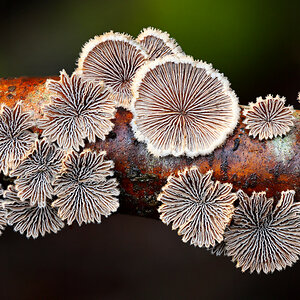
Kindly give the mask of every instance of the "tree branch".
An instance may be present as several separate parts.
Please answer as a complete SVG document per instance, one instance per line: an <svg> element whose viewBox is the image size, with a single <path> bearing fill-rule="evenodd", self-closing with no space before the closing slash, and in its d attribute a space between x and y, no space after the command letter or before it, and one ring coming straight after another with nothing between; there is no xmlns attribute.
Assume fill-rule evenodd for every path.
<svg viewBox="0 0 300 300"><path fill-rule="evenodd" d="M266 190L268 197L274 196L278 200L282 190L292 189L296 190L296 200L300 202L300 189L299 185L300 171L300 111L295 111L295 127L284 137L266 141L261 141L249 137L241 120L234 132L226 141L223 146L215 150L212 154L205 156L199 156L193 159L184 156L180 157L169 156L161 158L155 157L148 152L145 144L137 142L133 135L130 124L132 116L130 112L120 108L116 114L114 130L109 135L105 141L98 141L94 144L87 144L89 148L107 150L107 157L115 162L115 173L120 183L121 194L119 212L157 218L158 214L156 209L159 205L156 198L170 173L183 169L187 166L197 165L202 173L210 169L214 169L214 178L220 181L232 183L234 190L242 189L249 194L253 191L261 191ZM0 79L0 102L12 107L18 101L22 99L25 109L34 110L34 118L40 118L42 104L49 101L49 95L45 89L46 78L17 78L15 79Z"/></svg>

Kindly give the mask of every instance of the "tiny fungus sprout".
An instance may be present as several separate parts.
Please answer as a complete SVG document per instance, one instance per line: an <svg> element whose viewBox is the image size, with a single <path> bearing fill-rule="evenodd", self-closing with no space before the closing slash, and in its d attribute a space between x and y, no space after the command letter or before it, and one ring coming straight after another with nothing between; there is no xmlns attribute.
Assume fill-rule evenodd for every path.
<svg viewBox="0 0 300 300"><path fill-rule="evenodd" d="M39 121L39 128L43 129L43 135L52 141L56 141L61 148L68 149L73 148L78 151L80 146L84 146L84 139L87 138L91 142L95 142L96 137L104 140L106 135L112 130L114 124L110 121L114 118L115 110L115 103L108 97L109 93L103 85L85 81L79 74L73 74L70 78L63 69L60 75L60 81L50 80L47 81L47 88L51 95L51 102L43 108L44 118Z"/></svg>
<svg viewBox="0 0 300 300"><path fill-rule="evenodd" d="M180 46L179 47L175 40L171 38L167 32L162 32L161 30L150 27L144 28L137 38L136 40L146 49L149 55L149 60L153 60L157 58L162 57L169 55L178 55L184 54Z"/></svg>
<svg viewBox="0 0 300 300"><path fill-rule="evenodd" d="M222 242L225 228L230 221L234 210L233 202L236 200L236 194L231 193L232 185L227 183L223 184L218 181L212 181L212 171L208 171L206 174L202 174L196 166L189 169L187 168L182 172L178 172L177 176L170 175L167 183L163 188L157 200L163 202L159 208L160 218L164 223L168 225L172 222L172 230L178 229L178 234L183 236L182 240L196 246L209 248L217 243Z"/></svg>
<svg viewBox="0 0 300 300"><path fill-rule="evenodd" d="M2 231L4 230L7 223L6 215L6 211L4 207L4 202L2 198L3 192L2 186L0 183L0 235L2 235Z"/></svg>
<svg viewBox="0 0 300 300"><path fill-rule="evenodd" d="M54 145L45 140L37 140L33 151L20 162L16 169L12 172L12 176L17 176L15 183L16 190L18 190L18 196L21 201L29 200L32 207L38 204L39 207L45 207L47 204L47 197L50 201L54 195L54 191L52 183L56 175L60 170L62 166L62 160L64 155L63 151L59 149Z"/></svg>
<svg viewBox="0 0 300 300"><path fill-rule="evenodd" d="M225 256L227 255L226 250L226 245L224 240L219 243L218 243L214 246L209 248L209 249L211 253L212 254L218 256Z"/></svg>
<svg viewBox="0 0 300 300"><path fill-rule="evenodd" d="M148 59L148 55L141 45L135 41L128 35L113 32L109 32L100 36L96 36L85 44L79 59L77 72L83 75L86 79L100 82L102 80L111 92L111 96L116 102L117 106L128 107L132 98L131 88L132 80L136 72Z"/></svg>
<svg viewBox="0 0 300 300"><path fill-rule="evenodd" d="M133 113L132 127L138 140L146 142L150 152L157 156L165 156L170 154L177 156L185 154L191 157L210 153L224 142L228 134L232 133L239 118L239 111L238 100L235 94L230 88L228 80L220 73L204 62L195 61L189 57L181 57L168 56L146 63L137 73L133 85L133 92L134 96L131 109Z"/></svg>
<svg viewBox="0 0 300 300"><path fill-rule="evenodd" d="M225 237L227 255L232 257L232 261L237 263L236 267L240 267L243 272L249 269L251 274L254 271L268 273L283 269L287 266L291 266L298 259L300 252L300 203L294 201L294 197L295 191L289 190L281 192L281 198L275 207L273 198L266 199L266 192L253 193L250 198L242 191L238 192L239 205L234 212L232 224L226 232Z"/></svg>
<svg viewBox="0 0 300 300"><path fill-rule="evenodd" d="M5 209L7 209L7 224L13 226L15 232L19 232L22 234L26 234L27 239L31 237L35 239L39 236L43 236L47 233L56 233L61 230L64 226L63 222L57 215L57 209L51 207L51 205L47 200L47 205L44 207L35 206L31 206L29 200L21 201L19 197L18 198L18 193L14 186L10 185L4 193L5 205Z"/></svg>
<svg viewBox="0 0 300 300"><path fill-rule="evenodd" d="M58 199L54 201L52 205L58 208L58 215L70 225L76 220L78 224L96 222L101 223L101 215L107 216L116 211L119 206L119 202L117 196L119 195L118 184L115 178L108 179L105 177L114 175L111 169L114 165L112 161L105 161L104 157L106 153L105 151L98 153L86 150L81 153L73 152L68 155L66 159L61 173L54 182Z"/></svg>
<svg viewBox="0 0 300 300"><path fill-rule="evenodd" d="M259 140L267 139L271 139L275 137L284 135L290 131L293 124L293 106L285 106L285 98L277 95L275 98L270 95L268 95L265 100L260 97L257 99L256 103L250 103L250 108L243 111L245 118L243 122L247 125L246 128L250 130L249 135L255 138L258 134Z"/></svg>
<svg viewBox="0 0 300 300"><path fill-rule="evenodd" d="M3 104L2 104L1 108L0 117L0 171L2 170L5 175L9 175L10 170L14 169L18 164L23 157L29 152L34 144L35 140L37 139L37 135L28 130L34 126L30 112L22 112L22 103L18 102L13 109L10 108Z"/></svg>

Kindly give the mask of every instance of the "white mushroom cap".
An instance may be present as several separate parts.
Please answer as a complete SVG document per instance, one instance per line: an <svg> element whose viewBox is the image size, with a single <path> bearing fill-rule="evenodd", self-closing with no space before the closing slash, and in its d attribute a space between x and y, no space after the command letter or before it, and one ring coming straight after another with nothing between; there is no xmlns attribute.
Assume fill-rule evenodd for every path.
<svg viewBox="0 0 300 300"><path fill-rule="evenodd" d="M261 96L257 98L256 103L249 103L249 108L243 110L243 114L246 118L242 121L247 125L245 129L249 129L249 135L254 137L258 136L260 140L266 139L270 139L274 138L278 136L282 136L289 132L294 124L293 121L294 120L293 113L294 111L292 106L285 106L286 99L278 95L274 98L272 95L268 95L264 100Z"/></svg>
<svg viewBox="0 0 300 300"><path fill-rule="evenodd" d="M157 58L162 57L169 55L180 55L184 54L181 48L174 39L170 37L169 33L156 29L152 27L147 27L149 28L144 28L138 36L136 40L138 42L146 49L149 54L149 60L153 60Z"/></svg>
<svg viewBox="0 0 300 300"><path fill-rule="evenodd" d="M132 87L133 95L131 110L133 114L132 127L136 138L147 143L148 150L156 156L165 156L170 154L177 156L185 154L191 157L208 154L223 143L229 134L233 132L239 118L238 98L231 89L229 81L209 64L201 61L195 61L190 57L183 56L179 58L174 56L166 56L147 63L139 69L134 79Z"/></svg>
<svg viewBox="0 0 300 300"><path fill-rule="evenodd" d="M232 261L237 263L236 267L240 267L243 272L247 270L251 273L255 271L258 273L263 272L268 273L284 269L297 261L300 254L300 203L294 202L295 191L291 190L281 192L281 197L275 207L273 198L267 198L265 192L253 192L250 197L242 191L237 192L239 205L235 210L233 217L233 221L229 228L225 233L225 242L227 255L232 257Z"/></svg>
<svg viewBox="0 0 300 300"><path fill-rule="evenodd" d="M160 213L160 219L167 225L172 224L172 230L178 229L178 234L182 236L183 242L189 242L195 246L208 248L222 242L224 231L231 219L234 209L233 202L237 199L236 194L231 193L232 185L228 183L222 183L212 180L212 169L203 175L198 168L194 166L195 167L187 168L182 172L178 172L178 174L169 176L167 184L163 188L157 200L163 202L158 210Z"/></svg>
<svg viewBox="0 0 300 300"><path fill-rule="evenodd" d="M108 87L111 93L111 97L116 101L117 106L121 106L127 108L130 104L132 96L131 91L131 82L136 72L148 59L148 55L143 47L130 36L112 31L99 36L96 36L88 41L83 47L78 62L78 67L76 72L82 75L85 79L98 82L101 81Z"/></svg>

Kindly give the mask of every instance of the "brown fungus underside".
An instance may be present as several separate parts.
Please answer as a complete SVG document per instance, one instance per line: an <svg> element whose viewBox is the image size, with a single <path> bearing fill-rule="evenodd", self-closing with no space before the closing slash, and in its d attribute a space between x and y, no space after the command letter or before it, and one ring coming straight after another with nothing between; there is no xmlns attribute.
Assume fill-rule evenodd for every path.
<svg viewBox="0 0 300 300"><path fill-rule="evenodd" d="M34 126L34 122L31 119L31 114L28 112L23 112L22 103L18 102L12 109L3 104L1 105L0 118L0 169L5 175L9 175L10 171L14 169L18 164L26 155L31 149L34 143L37 138L36 134L31 132L30 129Z"/></svg>
<svg viewBox="0 0 300 300"><path fill-rule="evenodd" d="M112 169L114 165L113 161L103 159L107 152L94 152L86 150L81 153L71 152L64 161L63 169L54 182L55 190L58 198L51 205L58 208L58 215L70 225L76 220L78 224L96 222L101 224L101 216L108 217L111 213L116 211L119 206L118 194L119 196L118 184L115 178L106 178L113 175Z"/></svg>
<svg viewBox="0 0 300 300"><path fill-rule="evenodd" d="M4 193L5 204L5 208L7 211L7 221L8 225L13 226L14 231L19 232L22 234L26 234L27 239L31 237L35 239L40 236L43 236L47 233L56 233L61 230L64 226L63 222L57 215L57 209L52 207L50 202L48 200L45 207L40 207L36 205L31 206L29 200L21 201L19 197L18 198L18 193L14 186L10 185Z"/></svg>
<svg viewBox="0 0 300 300"><path fill-rule="evenodd" d="M273 198L267 198L265 192L252 193L251 198L241 190L236 194L238 195L239 205L235 210L232 223L225 235L226 254L232 257L232 261L236 262L236 266L241 268L242 271L250 270L250 274L254 271L268 273L284 269L297 261L300 254L300 202L294 202L295 192L290 190L285 191L281 193L281 198L275 206Z"/></svg>
<svg viewBox="0 0 300 300"><path fill-rule="evenodd" d="M99 82L103 81L110 91L110 98L114 99L117 105L128 109L132 98L131 87L133 78L138 69L148 60L148 55L141 45L135 41L128 35L110 32L100 36L96 36L85 44L80 55L78 62L78 68L76 72L80 74L87 80Z"/></svg>
<svg viewBox="0 0 300 300"><path fill-rule="evenodd" d="M64 152L53 144L51 144L46 140L37 140L33 152L23 159L11 175L16 176L15 185L19 197L21 201L29 200L31 206L37 205L40 207L45 207L47 203L47 199L51 200L54 195L53 180L60 170L62 166L62 160L64 156Z"/></svg>
<svg viewBox="0 0 300 300"><path fill-rule="evenodd" d="M106 135L112 130L113 126L112 120L115 114L115 103L108 97L110 92L100 83L89 82L77 74L73 74L70 78L63 69L60 75L60 81L48 80L46 84L48 90L51 96L51 102L43 107L44 118L38 121L39 128L43 130L42 135L52 141L56 141L61 148L66 149L74 149L78 151L80 146L85 146L84 139L88 139L89 142L95 142L97 138L104 140Z"/></svg>
<svg viewBox="0 0 300 300"><path fill-rule="evenodd" d="M189 57L177 58L173 56L167 56L145 64L137 73L133 85L133 91L134 97L131 108L133 115L132 125L135 136L139 141L146 142L148 150L156 156L165 156L171 154L175 156L186 155L191 157L208 154L223 143L229 134L234 130L239 118L238 100L235 94L230 88L228 80L220 73L204 62L198 62Z"/></svg>
<svg viewBox="0 0 300 300"><path fill-rule="evenodd" d="M158 210L160 214L160 219L167 225L172 224L172 230L178 229L178 234L182 236L182 240L195 246L208 248L218 243L222 242L224 231L231 219L234 209L233 203L236 199L236 195L231 193L232 185L227 183L223 184L218 181L212 181L212 171L208 171L206 174L202 174L197 167L188 168L174 176L172 174L168 179L168 183L162 189L162 191L157 200L163 203Z"/></svg>

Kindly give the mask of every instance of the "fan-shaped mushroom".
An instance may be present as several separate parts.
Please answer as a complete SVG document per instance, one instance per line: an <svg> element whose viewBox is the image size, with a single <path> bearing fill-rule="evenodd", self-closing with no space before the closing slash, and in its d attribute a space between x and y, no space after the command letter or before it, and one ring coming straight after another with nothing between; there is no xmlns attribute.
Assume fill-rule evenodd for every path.
<svg viewBox="0 0 300 300"><path fill-rule="evenodd" d="M233 216L233 222L229 229L225 234L226 249L227 255L232 257L232 261L236 262L243 272L249 269L251 273L255 271L259 274L262 270L265 274L277 270L281 270L297 261L300 254L300 203L294 201L294 197L295 191L289 190L281 192L281 198L275 207L273 198L267 198L265 192L254 192L250 197L242 191L238 191L239 206L237 207Z"/></svg>
<svg viewBox="0 0 300 300"><path fill-rule="evenodd" d="M2 170L5 175L9 175L10 170L15 168L23 157L29 152L34 144L35 140L37 139L37 135L28 130L35 125L31 119L31 114L28 112L22 112L22 103L18 102L13 109L12 109L7 106L2 104L1 108L0 117L0 170Z"/></svg>
<svg viewBox="0 0 300 300"><path fill-rule="evenodd" d="M103 85L85 81L80 75L74 73L70 78L63 69L60 75L60 81L48 80L46 84L47 88L51 94L51 102L43 108L44 118L38 122L39 128L43 129L42 135L53 141L57 141L58 145L62 148L69 149L73 148L78 151L80 146L84 146L84 139L87 138L91 142L95 142L96 137L104 140L106 135L112 130L113 124L110 120L114 118L115 110L115 103L109 98L109 94L107 90Z"/></svg>
<svg viewBox="0 0 300 300"><path fill-rule="evenodd" d="M104 160L105 152L96 153L89 150L86 150L81 153L73 152L69 154L64 162L64 165L60 175L56 179L54 183L56 188L55 189L58 199L51 204L58 209L58 215L70 225L76 220L78 224L94 222L100 223L102 215L106 217L117 210L119 203L117 196L119 195L118 184L115 178L107 179L107 176L113 176L111 169L114 165L113 162Z"/></svg>
<svg viewBox="0 0 300 300"><path fill-rule="evenodd" d="M237 123L239 116L238 100L234 92L230 89L228 80L220 73L204 62L195 61L189 57L181 57L168 56L145 64L137 73L133 85L133 92L134 96L131 109L134 115L132 125L136 138L147 143L148 149L151 153L157 156L163 156L171 154L177 156L185 154L192 157L200 154L204 155L210 153L217 147L221 145L229 134L233 131Z"/></svg>
<svg viewBox="0 0 300 300"><path fill-rule="evenodd" d="M149 60L153 60L157 58L162 57L169 55L180 55L184 54L181 48L174 39L170 38L170 35L166 32L162 32L161 30L151 27L147 27L149 28L144 28L138 36L136 40L138 42L146 49L149 55Z"/></svg>
<svg viewBox="0 0 300 300"><path fill-rule="evenodd" d="M243 114L246 116L243 122L247 125L246 128L250 130L249 135L255 138L258 134L259 140L267 139L271 139L274 137L281 136L289 132L294 124L293 123L293 106L285 106L285 98L283 97L268 95L265 100L260 97L257 99L256 103L250 103L250 108L244 109Z"/></svg>
<svg viewBox="0 0 300 300"><path fill-rule="evenodd" d="M234 208L233 203L236 199L236 195L231 193L232 185L227 183L223 184L218 181L215 182L211 180L212 175L212 171L208 171L206 174L202 174L196 166L191 168L186 168L183 172L179 172L176 177L173 175L169 176L167 184L163 188L157 200L163 202L159 208L160 218L164 223L168 225L172 222L172 230L178 229L178 234L183 236L182 240L186 242L190 241L190 243L196 246L202 247L204 246L208 248L222 241L224 231L232 216Z"/></svg>
<svg viewBox="0 0 300 300"><path fill-rule="evenodd" d="M116 102L117 106L128 107L132 98L131 88L132 80L136 72L148 59L148 55L141 45L135 41L128 35L113 32L109 32L100 36L96 36L85 44L80 55L78 62L78 67L77 72L81 74L85 79L98 82L103 81L110 90L112 95L110 95Z"/></svg>

